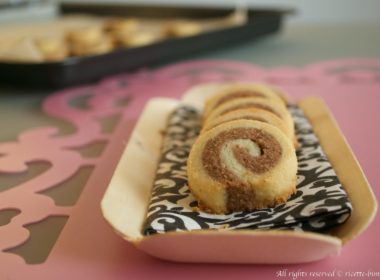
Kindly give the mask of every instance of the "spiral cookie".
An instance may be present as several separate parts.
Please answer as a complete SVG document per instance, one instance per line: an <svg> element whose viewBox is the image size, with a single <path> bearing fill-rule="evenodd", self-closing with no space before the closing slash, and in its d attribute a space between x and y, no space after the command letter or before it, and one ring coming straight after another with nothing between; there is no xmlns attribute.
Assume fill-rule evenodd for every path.
<svg viewBox="0 0 380 280"><path fill-rule="evenodd" d="M229 122L229 121L242 119L245 120L254 120L264 122L273 125L278 128L287 135L289 139L293 139L292 130L286 125L282 119L275 115L275 114L265 110L257 108L249 108L247 109L241 109L235 110L219 116L207 122L203 125L202 132L206 131L210 129L223 123Z"/></svg>
<svg viewBox="0 0 380 280"><path fill-rule="evenodd" d="M260 98L254 97L249 97L247 98L237 98L231 101L226 103L211 111L205 122L206 123L211 121L217 117L236 110L240 109L257 108L265 110L274 114L283 120L293 136L294 134L294 123L292 118L290 114L286 108L283 104Z"/></svg>
<svg viewBox="0 0 380 280"><path fill-rule="evenodd" d="M59 37L41 37L43 38L38 38L34 41L37 47L43 56L46 62L47 61L59 61L64 59L68 56L69 52L68 46L67 45L64 39Z"/></svg>
<svg viewBox="0 0 380 280"><path fill-rule="evenodd" d="M268 207L272 207L287 200L290 195L295 191L297 166L297 161L294 148L291 142L282 131L270 124L252 120L236 120L221 124L203 133L198 137L191 150L187 164L188 181L192 194L198 199L200 208L208 212L221 214L236 211L248 211Z"/></svg>
<svg viewBox="0 0 380 280"><path fill-rule="evenodd" d="M138 32L140 33L131 34L119 39L119 42L123 45L127 47L135 47L144 46L152 43L158 40L158 38L154 33L150 32Z"/></svg>
<svg viewBox="0 0 380 280"><path fill-rule="evenodd" d="M136 33L140 27L140 22L138 19L132 18L115 18L108 20L105 24L105 30L111 33L115 36L117 37L120 35L127 34Z"/></svg>
<svg viewBox="0 0 380 280"><path fill-rule="evenodd" d="M102 26L91 26L93 27L79 28L81 29L71 30L67 35L67 39L70 44L71 54L75 56L90 55L100 54L108 52L112 50L114 46L111 38L103 32Z"/></svg>
<svg viewBox="0 0 380 280"><path fill-rule="evenodd" d="M238 83L225 86L220 90L218 91L206 102L204 112L204 116L206 119L210 112L215 109L219 106L235 99L238 98L255 97L267 99L271 100L285 104L284 98L274 90L270 87L262 84L248 83Z"/></svg>

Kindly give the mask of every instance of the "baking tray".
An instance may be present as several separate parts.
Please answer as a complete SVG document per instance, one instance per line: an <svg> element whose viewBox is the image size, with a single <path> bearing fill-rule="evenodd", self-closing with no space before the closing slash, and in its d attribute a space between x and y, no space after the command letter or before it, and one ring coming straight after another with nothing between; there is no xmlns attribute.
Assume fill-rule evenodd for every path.
<svg viewBox="0 0 380 280"><path fill-rule="evenodd" d="M266 35L279 31L285 15L294 12L289 9L249 9L247 22L243 25L203 33L189 37L169 39L145 46L133 48L121 48L105 54L100 55L77 57L71 57L61 62L29 63L17 62L0 62L0 83L22 87L53 88L61 88L74 85L94 82L105 76L148 66L153 66L187 57L203 51L209 51L250 40L254 40ZM234 10L230 8L202 8L137 6L125 5L120 6L110 5L96 5L64 4L60 8L63 14L77 13L99 15L109 15L154 18L188 18L195 19L218 18L231 14Z"/></svg>
<svg viewBox="0 0 380 280"><path fill-rule="evenodd" d="M116 232L139 249L153 256L168 260L185 262L238 263L300 263L316 261L339 253L343 246L363 232L373 220L376 213L377 203L367 180L349 146L323 101L316 97L309 97L299 100L297 103L311 123L323 149L332 165L340 181L344 185L354 209L350 218L343 224L324 234L320 233L279 230L206 230L174 232L144 236L142 231L151 194L151 190L159 157L162 140L162 131L166 126L167 117L177 106L184 103L200 108L205 99L218 85L214 84L197 86L189 91L181 101L167 98L153 98L146 106L131 136L101 203L102 212L105 218Z"/></svg>

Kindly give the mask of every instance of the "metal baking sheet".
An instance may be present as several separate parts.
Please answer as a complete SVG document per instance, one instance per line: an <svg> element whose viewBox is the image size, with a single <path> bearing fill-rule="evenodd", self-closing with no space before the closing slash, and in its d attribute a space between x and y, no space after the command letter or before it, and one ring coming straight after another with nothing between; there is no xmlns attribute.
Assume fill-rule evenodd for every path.
<svg viewBox="0 0 380 280"><path fill-rule="evenodd" d="M184 58L197 53L209 51L250 40L254 40L266 35L279 31L282 25L284 16L292 12L288 9L248 9L248 21L243 25L235 26L202 33L189 37L168 39L149 45L133 48L119 48L105 54L79 57L70 57L60 62L27 63L21 62L0 62L0 84L6 84L21 87L52 88L61 88L74 85L94 82L106 76L126 71L131 71L139 68L161 64ZM232 13L234 9L222 8L201 8L136 6L124 5L120 6L108 5L93 5L65 4L60 7L63 14L78 13L83 13L95 15L109 15L154 18L158 17L168 19L182 17L194 19L201 19L221 17Z"/></svg>

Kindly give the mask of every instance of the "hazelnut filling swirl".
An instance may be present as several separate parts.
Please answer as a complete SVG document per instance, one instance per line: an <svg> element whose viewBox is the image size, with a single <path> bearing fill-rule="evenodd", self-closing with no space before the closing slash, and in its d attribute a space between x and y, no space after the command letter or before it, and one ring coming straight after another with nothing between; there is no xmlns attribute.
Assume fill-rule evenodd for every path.
<svg viewBox="0 0 380 280"><path fill-rule="evenodd" d="M235 128L228 131L224 131L219 134L207 142L202 153L202 163L208 174L213 178L226 186L227 194L227 209L230 211L242 211L250 208L250 204L254 203L255 199L255 194L251 187L244 181L240 179L239 172L242 174L248 171L255 174L261 174L266 172L275 166L280 159L282 154L281 146L273 136L259 129L253 128ZM241 205L242 208L237 208L233 205ZM230 155L223 156L226 153ZM241 171L241 167L245 169Z"/></svg>

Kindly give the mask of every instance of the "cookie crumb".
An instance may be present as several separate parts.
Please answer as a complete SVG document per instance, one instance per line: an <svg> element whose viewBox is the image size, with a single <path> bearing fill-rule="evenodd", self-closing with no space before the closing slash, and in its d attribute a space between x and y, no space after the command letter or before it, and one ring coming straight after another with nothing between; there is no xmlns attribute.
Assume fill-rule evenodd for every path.
<svg viewBox="0 0 380 280"><path fill-rule="evenodd" d="M198 206L193 207L191 208L192 210L192 212L200 212L200 210Z"/></svg>

